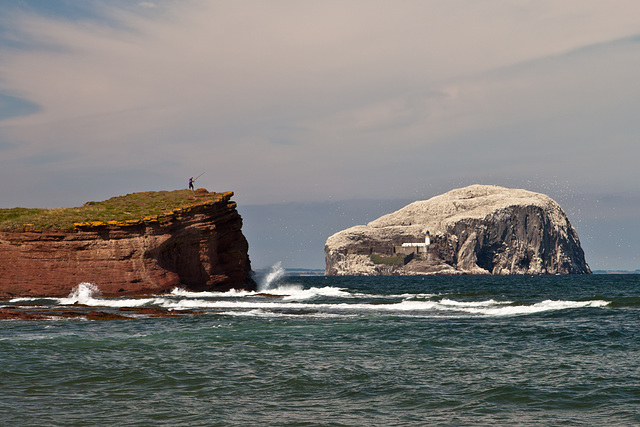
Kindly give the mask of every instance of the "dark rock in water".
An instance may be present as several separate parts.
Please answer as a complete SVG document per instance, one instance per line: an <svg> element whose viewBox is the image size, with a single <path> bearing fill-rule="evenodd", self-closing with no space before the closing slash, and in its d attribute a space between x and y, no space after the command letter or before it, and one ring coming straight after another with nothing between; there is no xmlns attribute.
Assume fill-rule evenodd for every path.
<svg viewBox="0 0 640 427"><path fill-rule="evenodd" d="M437 196L425 201L417 201L395 212L379 218L366 225L353 227L328 237L325 247L326 275L401 275L424 274L586 274L591 272L586 262L577 234L560 206L548 196L524 190L482 185L472 185Z"/></svg>

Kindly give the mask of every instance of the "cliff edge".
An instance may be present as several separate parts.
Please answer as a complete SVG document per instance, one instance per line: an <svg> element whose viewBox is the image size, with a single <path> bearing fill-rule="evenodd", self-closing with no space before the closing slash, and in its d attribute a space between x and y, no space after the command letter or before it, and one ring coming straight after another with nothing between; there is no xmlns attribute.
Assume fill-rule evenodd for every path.
<svg viewBox="0 0 640 427"><path fill-rule="evenodd" d="M483 185L473 185L422 201L414 202L395 212L381 217L366 225L356 226L334 234L327 239L325 247L326 275L392 275L439 274L591 274L575 230L558 204L546 195L525 190Z"/></svg>
<svg viewBox="0 0 640 427"><path fill-rule="evenodd" d="M69 212L77 217L96 215L96 207L113 206L116 199L127 199L130 212L120 212L118 219L106 220L89 219L51 227L40 224L25 224L16 230L16 221L5 221L0 231L0 297L25 296L65 296L81 282L94 283L104 294L129 295L161 293L180 286L193 291L241 289L255 289L255 284L250 277L251 268L248 253L248 243L241 230L242 220L231 198L234 192L210 193L203 188L196 191L154 192L135 193L103 202L89 202L82 208L47 210L36 214L35 218L53 218ZM137 219L122 219L146 210L161 210ZM25 209L17 208L13 210L3 210L5 218L20 215ZM169 198L175 207L169 210L158 202Z"/></svg>

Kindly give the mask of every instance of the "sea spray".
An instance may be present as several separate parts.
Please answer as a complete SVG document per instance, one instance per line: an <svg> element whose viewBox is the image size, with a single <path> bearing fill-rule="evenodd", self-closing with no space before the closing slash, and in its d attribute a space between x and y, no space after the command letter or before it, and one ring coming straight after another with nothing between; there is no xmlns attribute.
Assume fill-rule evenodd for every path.
<svg viewBox="0 0 640 427"><path fill-rule="evenodd" d="M89 301L101 296L102 294L97 285L90 283L86 282L82 282L72 290L67 298L63 300L63 304L87 304Z"/></svg>
<svg viewBox="0 0 640 427"><path fill-rule="evenodd" d="M160 304L162 301L162 297L146 298L102 298L102 293L96 284L86 282L82 282L71 291L68 297L64 298L57 298L58 303L62 305L72 305L77 304L96 307L137 307L149 304Z"/></svg>
<svg viewBox="0 0 640 427"><path fill-rule="evenodd" d="M281 266L281 262L278 262L272 266L270 271L263 279L258 285L258 291L265 291L276 287L279 282L285 275L285 269Z"/></svg>

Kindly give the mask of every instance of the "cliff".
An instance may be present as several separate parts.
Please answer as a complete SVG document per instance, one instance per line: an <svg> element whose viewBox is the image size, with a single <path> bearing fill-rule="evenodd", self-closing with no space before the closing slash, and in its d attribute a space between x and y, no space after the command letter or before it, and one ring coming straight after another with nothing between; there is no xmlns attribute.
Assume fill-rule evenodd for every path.
<svg viewBox="0 0 640 427"><path fill-rule="evenodd" d="M482 185L472 185L437 196L425 201L417 201L393 213L381 217L366 225L353 227L335 234L328 238L325 245L326 275L401 275L424 274L580 274L591 273L584 256L577 234L560 206L548 196L524 190Z"/></svg>
<svg viewBox="0 0 640 427"><path fill-rule="evenodd" d="M103 202L89 202L82 208L71 208L67 210L44 210L34 218L52 218L70 212L75 216L87 215L84 211L93 212L94 219L67 224L63 222L45 226L39 222L22 225L21 230L16 230L16 220L1 222L0 241L0 297L19 296L65 296L81 282L95 283L104 294L128 295L162 293L179 286L196 291L210 290L255 289L255 284L250 277L250 262L248 256L248 244L241 230L242 220L236 209L236 204L229 200L234 193L209 193L204 188L193 192L188 191L135 193L124 197L133 213L153 210L149 204L171 197L174 205L178 203L180 207L167 210L161 205L153 206L159 213L136 219L122 219L132 216L132 212L123 212L111 220L95 220L97 207L102 207L102 213L111 200ZM22 210L5 210L5 218L21 214Z"/></svg>

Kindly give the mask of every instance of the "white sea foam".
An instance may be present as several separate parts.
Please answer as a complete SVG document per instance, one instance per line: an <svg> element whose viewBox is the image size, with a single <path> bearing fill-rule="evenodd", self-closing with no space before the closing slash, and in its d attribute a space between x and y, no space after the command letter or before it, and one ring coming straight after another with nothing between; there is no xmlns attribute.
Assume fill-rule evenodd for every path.
<svg viewBox="0 0 640 427"><path fill-rule="evenodd" d="M607 307L608 302L599 300L589 301L553 301L549 300L529 305L516 305L509 301L496 301L492 299L483 301L468 302L445 299L441 301L417 300L405 300L397 302L384 304L376 303L320 303L306 302L301 298L294 300L280 298L256 300L252 298L214 300L198 299L190 299L174 300L165 299L158 302L163 307L176 310L195 309L210 309L226 313L232 312L237 315L250 316L257 313L273 312L278 313L282 311L295 310L314 312L330 315L364 313L369 313L419 315L442 313L454 315L467 314L493 317L498 316L512 316L559 310L589 307ZM318 295L310 289L312 295Z"/></svg>
<svg viewBox="0 0 640 427"><path fill-rule="evenodd" d="M282 294L284 300L306 300L321 297L346 298L353 298L354 294L337 287L321 287L323 288L312 287L308 289L303 289L300 285L299 287L287 286L282 286L269 291L271 293Z"/></svg>
<svg viewBox="0 0 640 427"><path fill-rule="evenodd" d="M86 303L94 300L102 295L101 291L99 289L95 284L86 282L82 282L71 291L67 298L63 298L59 299L60 303L65 305L76 304L83 304L88 305Z"/></svg>
<svg viewBox="0 0 640 427"><path fill-rule="evenodd" d="M324 287L320 288L312 287L308 289L304 289L302 285L296 284L281 284L276 287L271 288L266 291L254 291L232 290L225 292L194 292L188 291L182 288L176 288L171 291L170 295L180 297L193 299L212 298L237 298L246 297L265 296L265 294L272 296L280 297L286 300L303 300L310 299L321 296L328 297L333 297L352 298L357 295L336 287ZM359 296L367 296L364 293Z"/></svg>
<svg viewBox="0 0 640 427"><path fill-rule="evenodd" d="M280 283L265 290L251 291L233 289L229 291L221 292L215 292L205 291L199 292L189 291L183 288L174 288L169 294L178 297L197 299L208 298L236 298L268 295L281 297L284 300L307 300L319 297L326 297L352 299L362 298L371 299L428 299L437 296L437 294L428 294L424 293L414 294L372 294L353 292L343 288L329 286L321 287L313 287L306 289L300 284L294 283Z"/></svg>
<svg viewBox="0 0 640 427"><path fill-rule="evenodd" d="M43 301L58 301L59 299L60 298L48 297L16 297L11 299L8 301L12 303L19 302L24 302Z"/></svg>
<svg viewBox="0 0 640 427"><path fill-rule="evenodd" d="M243 310L263 309L280 310L284 309L307 310L344 311L418 311L444 309L451 310L452 308L433 301L403 301L395 303L385 304L351 303L332 303L334 304L321 303L287 302L280 299L274 300L264 300L258 301L249 299L233 300L219 300L211 301L200 299L190 299L177 301L167 300L162 300L161 305L166 308L181 309L194 309L199 308Z"/></svg>
<svg viewBox="0 0 640 427"><path fill-rule="evenodd" d="M67 305L78 303L79 304L85 304L86 301L99 297L101 293L96 285L88 282L83 282L73 288L68 297L63 298L51 297L19 297L11 299L10 302L14 303L17 302L49 301L54 301L60 304Z"/></svg>
<svg viewBox="0 0 640 427"><path fill-rule="evenodd" d="M510 301L496 301L492 299L484 301L475 301L469 302L457 301L445 298L443 298L440 302L441 305L448 307L487 307L503 305L512 304L514 303Z"/></svg>
<svg viewBox="0 0 640 427"><path fill-rule="evenodd" d="M174 288L170 293L170 295L179 297L188 298L233 298L249 296L255 295L258 292L254 291L249 291L232 289L228 291L222 292L217 292L205 291L199 292L189 291L183 288Z"/></svg>
<svg viewBox="0 0 640 427"><path fill-rule="evenodd" d="M182 289L175 289L168 295L149 298L104 298L96 284L81 283L65 298L50 299L62 305L80 304L89 306L122 307L157 306L173 310L212 310L218 313L231 314L239 316L264 316L274 317L308 315L315 317L350 316L368 313L379 313L384 315L423 316L484 316L491 317L524 315L559 310L607 306L609 302L600 300L580 301L546 300L538 303L526 304L491 299L480 301L459 301L446 297L438 300L436 294L375 295L349 292L345 289L332 286L304 288L298 284L280 284L271 288L266 292L246 291L210 292L192 292ZM38 300L43 298L14 298L10 302L20 302Z"/></svg>
<svg viewBox="0 0 640 427"><path fill-rule="evenodd" d="M71 291L68 297L56 299L60 305L68 305L79 304L89 306L120 307L136 307L154 303L158 301L158 298L131 298L123 299L101 298L102 294L97 285L90 283L82 282Z"/></svg>
<svg viewBox="0 0 640 427"><path fill-rule="evenodd" d="M436 294L418 293L420 294L405 294L386 296L387 297L394 297L396 296L404 298L419 299L428 299L439 296ZM380 295L383 296L385 295Z"/></svg>
<svg viewBox="0 0 640 427"><path fill-rule="evenodd" d="M484 307L480 308L468 307L461 308L460 310L471 313L477 314L481 314L489 316L506 316L523 315L551 311L591 307L596 308L606 307L610 302L600 300L582 301L560 301L546 300L541 302L530 305L518 305L495 307Z"/></svg>

